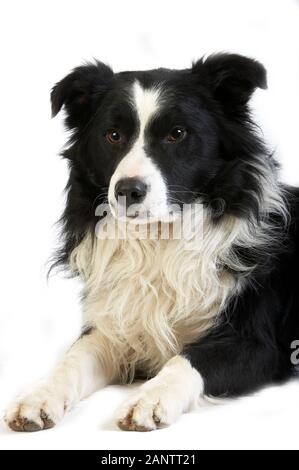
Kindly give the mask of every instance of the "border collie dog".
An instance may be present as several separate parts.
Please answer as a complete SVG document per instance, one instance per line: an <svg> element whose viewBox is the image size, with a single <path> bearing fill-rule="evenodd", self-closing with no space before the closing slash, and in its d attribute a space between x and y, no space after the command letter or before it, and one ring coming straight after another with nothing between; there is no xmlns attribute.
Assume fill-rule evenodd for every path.
<svg viewBox="0 0 299 470"><path fill-rule="evenodd" d="M296 373L291 347L299 338L299 190L279 184L277 177L277 164L265 146L251 118L248 102L255 88L266 88L266 71L259 62L239 55L219 53L197 61L190 69L178 70L161 69L115 73L102 62L88 63L77 68L53 87L51 96L53 117L64 107L67 127L71 132L71 139L63 154L68 161L70 170L65 211L63 215L63 242L55 262L82 278L84 323L81 334L49 377L33 391L17 399L7 410L6 421L14 431L35 431L52 427L82 398L110 383L126 383L138 378L147 379L119 410L116 419L121 430L149 431L172 423L183 413L199 405L203 397L229 397L248 393L268 384L281 382Z"/></svg>

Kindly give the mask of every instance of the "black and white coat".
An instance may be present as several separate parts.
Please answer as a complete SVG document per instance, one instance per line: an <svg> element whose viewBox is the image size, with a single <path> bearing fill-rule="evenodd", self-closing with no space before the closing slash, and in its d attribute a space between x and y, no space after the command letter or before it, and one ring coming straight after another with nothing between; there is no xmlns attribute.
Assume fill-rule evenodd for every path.
<svg viewBox="0 0 299 470"><path fill-rule="evenodd" d="M277 181L277 165L259 137L250 117L247 103L255 88L266 88L266 74L262 65L252 59L230 54L218 54L196 62L191 69L113 73L110 68L99 62L78 67L53 88L52 105L54 116L65 106L67 127L72 130L72 137L64 156L69 160L70 172L66 209L63 215L63 246L56 259L84 281L83 303L84 323L82 334L48 378L39 388L15 401L7 411L6 422L15 431L35 431L53 426L82 398L110 383L131 381L138 376L148 379L118 412L117 421L121 429L148 431L173 422L183 413L199 405L203 396L227 397L247 393L267 384L284 380L294 373L290 346L299 336L299 214L298 189L284 187ZM124 217L119 217L118 207L120 195L129 196ZM180 237L171 236L186 221ZM156 229L155 236L148 237L148 227ZM193 209L192 224L188 216Z"/></svg>

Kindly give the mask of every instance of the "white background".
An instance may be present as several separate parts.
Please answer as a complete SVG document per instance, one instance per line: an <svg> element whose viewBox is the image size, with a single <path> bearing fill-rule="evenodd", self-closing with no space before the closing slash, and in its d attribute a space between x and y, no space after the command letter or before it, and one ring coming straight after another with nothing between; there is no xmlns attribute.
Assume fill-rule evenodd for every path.
<svg viewBox="0 0 299 470"><path fill-rule="evenodd" d="M184 0L116 0L112 2L97 0L1 1L0 17L1 70L0 75L1 162L0 181L1 226L0 257L0 411L4 410L8 401L26 385L48 372L51 366L76 337L80 327L79 282L55 277L47 284L45 264L57 243L57 232L54 225L62 210L64 201L63 190L67 177L66 165L57 155L65 140L61 119L50 120L49 92L53 84L84 60L95 57L110 64L115 71L160 67L188 67L193 60L207 53L224 50L246 54L260 60L268 69L268 91L257 91L252 102L258 120L271 147L275 149L283 168L282 180L299 185L298 111L299 107L299 5L295 0L242 0ZM149 433L125 433L117 430L110 421L115 408L130 391L130 387L111 387L82 402L57 428L40 433L15 435L0 424L0 448L45 448L144 449L267 448L298 448L299 396L299 382L294 382L284 386L265 390L254 396L223 405L206 407L197 413L186 415L170 429Z"/></svg>

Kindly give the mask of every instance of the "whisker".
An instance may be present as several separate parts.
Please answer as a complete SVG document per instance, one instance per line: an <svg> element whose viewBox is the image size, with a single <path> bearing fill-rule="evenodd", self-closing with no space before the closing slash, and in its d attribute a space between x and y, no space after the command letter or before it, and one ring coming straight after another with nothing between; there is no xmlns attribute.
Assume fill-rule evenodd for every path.
<svg viewBox="0 0 299 470"><path fill-rule="evenodd" d="M107 202L108 202L108 186L107 188L103 188L104 190L103 192L98 194L95 198L92 204L93 207L97 201L100 200L102 203ZM102 202L101 200L102 198Z"/></svg>

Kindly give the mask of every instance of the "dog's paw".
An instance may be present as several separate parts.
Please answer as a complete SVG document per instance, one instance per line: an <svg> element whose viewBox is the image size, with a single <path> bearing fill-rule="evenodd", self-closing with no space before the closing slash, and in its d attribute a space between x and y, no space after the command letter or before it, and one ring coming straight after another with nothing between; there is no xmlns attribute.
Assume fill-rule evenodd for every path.
<svg viewBox="0 0 299 470"><path fill-rule="evenodd" d="M175 390L171 390L162 383L151 387L142 386L140 392L135 395L119 409L116 416L118 427L123 430L130 431L151 431L161 427L167 426L176 421L183 412L180 402L180 397L176 395Z"/></svg>
<svg viewBox="0 0 299 470"><path fill-rule="evenodd" d="M44 389L40 389L17 400L9 406L4 417L5 422L12 430L20 432L29 432L38 431L51 428L61 419L64 413L65 409L64 401L56 397L48 391Z"/></svg>
<svg viewBox="0 0 299 470"><path fill-rule="evenodd" d="M197 407L199 398L203 395L203 380L200 374L194 369L186 358L179 356L174 356L171 360L170 359L156 377L143 384L140 388L138 393L133 396L117 413L117 424L122 430L137 431L149 431L169 425L176 421L181 414Z"/></svg>

